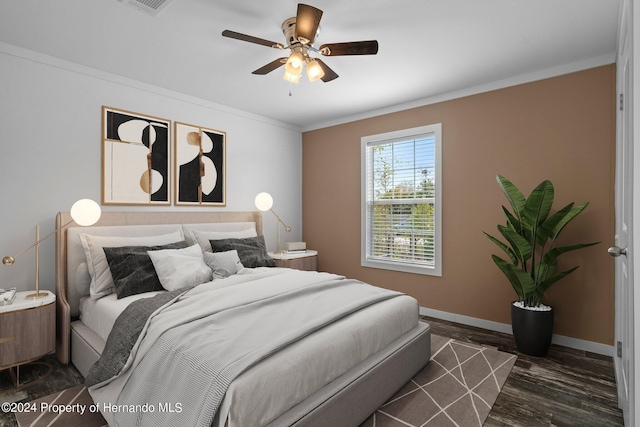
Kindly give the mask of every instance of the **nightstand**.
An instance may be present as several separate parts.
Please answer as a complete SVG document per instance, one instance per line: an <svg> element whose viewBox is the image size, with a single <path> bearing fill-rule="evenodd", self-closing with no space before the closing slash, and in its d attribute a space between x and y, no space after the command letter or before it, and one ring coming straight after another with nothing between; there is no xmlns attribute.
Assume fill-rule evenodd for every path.
<svg viewBox="0 0 640 427"><path fill-rule="evenodd" d="M317 258L318 252L314 250L306 250L305 252L293 253L279 253L269 252L268 255L275 260L276 266L309 271L317 271Z"/></svg>
<svg viewBox="0 0 640 427"><path fill-rule="evenodd" d="M19 387L19 367L24 364L32 362L55 350L56 295L47 290L48 296L38 299L26 298L35 291L17 292L13 304L0 306L0 370L15 368L15 377L12 369L11 373L16 387Z"/></svg>

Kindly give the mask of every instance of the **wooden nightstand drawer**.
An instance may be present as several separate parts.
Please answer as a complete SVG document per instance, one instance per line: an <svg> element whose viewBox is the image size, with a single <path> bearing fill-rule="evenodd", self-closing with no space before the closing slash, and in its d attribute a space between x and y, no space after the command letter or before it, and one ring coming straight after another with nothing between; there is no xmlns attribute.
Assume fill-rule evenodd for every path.
<svg viewBox="0 0 640 427"><path fill-rule="evenodd" d="M303 253L268 253L275 261L277 267L282 267L310 271L317 271L318 266L317 261L318 263L317 251L309 250Z"/></svg>
<svg viewBox="0 0 640 427"><path fill-rule="evenodd" d="M17 303L13 311L7 311L9 306L3 307L4 311L0 312L0 370L37 359L49 353L55 349L55 297L51 297L36 307L26 308L21 308Z"/></svg>

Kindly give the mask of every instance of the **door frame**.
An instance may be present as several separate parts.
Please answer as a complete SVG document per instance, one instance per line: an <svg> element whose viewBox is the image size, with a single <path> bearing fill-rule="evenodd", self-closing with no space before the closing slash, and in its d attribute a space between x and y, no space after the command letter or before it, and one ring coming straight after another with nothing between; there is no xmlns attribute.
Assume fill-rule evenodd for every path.
<svg viewBox="0 0 640 427"><path fill-rule="evenodd" d="M640 371L635 364L636 355L640 355L640 316L635 315L635 308L640 306L640 290L635 292L635 272L640 272L640 256L635 256L635 248L640 248L640 227L632 226L640 223L640 197L635 197L640 191L640 149L636 148L635 135L640 133L640 83L636 86L635 81L640 82L640 67L634 67L634 58L640 58L640 37L635 37L635 31L640 32L640 7L634 8L634 0L622 0L621 5L618 31L617 88L616 108L618 116L616 131L616 220L620 219L618 200L620 195L618 190L620 176L617 170L621 161L620 151L623 131L627 131L629 142L628 150L632 157L630 171L631 190L625 202L630 204L628 247L629 257L628 268L631 285L630 296L632 303L629 308L630 312L627 319L623 319L623 298L620 298L619 264L616 264L615 335L614 349L617 348L618 341L622 341L623 352L627 352L629 371L627 377L628 402L619 401L619 406L623 408L625 425L634 426L640 412L640 403L636 395L636 385L640 383ZM623 397L625 386L621 384L622 374L622 358L614 352L614 361L619 399ZM625 43L629 44L626 51L629 67L629 77L626 81L626 87L620 83L625 78L622 51ZM630 342L624 342L622 335L624 322L629 322L633 330L629 338ZM627 114L626 130L622 128L621 114ZM624 111L620 111L619 102L623 103Z"/></svg>
<svg viewBox="0 0 640 427"><path fill-rule="evenodd" d="M631 71L630 87L628 90L630 97L627 103L632 110L631 114L632 120L630 132L633 148L633 176L632 185L633 191L632 216L634 223L640 225L640 197L635 197L640 191L640 150L637 145L635 136L640 134L640 67L635 67L635 58L640 59L640 38L635 34L640 31L640 7L636 8L633 0L626 0L629 4L631 15L630 21L631 43L630 53ZM635 364L636 357L640 355L640 312L633 316L634 330L634 358L631 362L630 375L631 380L630 395L630 425L636 425L640 411L640 399L638 399L636 387L640 382L640 371ZM640 226L635 226L632 231L632 237L630 241L630 251L640 247ZM632 268L634 272L640 272L640 256L634 256ZM634 309L640 307L640 289L634 293ZM634 275L633 284L635 289L637 282Z"/></svg>

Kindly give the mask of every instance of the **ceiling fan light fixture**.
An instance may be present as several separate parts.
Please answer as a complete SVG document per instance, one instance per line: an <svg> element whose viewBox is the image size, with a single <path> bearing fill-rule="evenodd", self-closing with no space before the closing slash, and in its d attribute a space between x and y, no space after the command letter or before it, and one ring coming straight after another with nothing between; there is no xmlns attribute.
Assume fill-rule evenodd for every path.
<svg viewBox="0 0 640 427"><path fill-rule="evenodd" d="M309 81L313 82L323 77L325 73L318 61L313 59L307 61L306 68Z"/></svg>
<svg viewBox="0 0 640 427"><path fill-rule="evenodd" d="M292 83L298 83L300 78L300 74L294 75L296 74L292 74L285 70L285 72L283 78L283 79Z"/></svg>
<svg viewBox="0 0 640 427"><path fill-rule="evenodd" d="M287 42L287 45L225 29L221 36L283 50L290 50L291 54L287 57L281 57L253 71L252 74L259 75L265 75L284 65L286 70L283 79L297 84L306 65L308 78L312 82L319 79L326 83L334 80L340 76L320 59L311 57L310 53L326 56L373 55L378 53L378 40L370 40L322 44L318 49L313 45L320 32L320 24L323 11L312 6L298 3L296 16L288 18L282 23L281 28ZM144 0L125 0L129 1L146 1Z"/></svg>
<svg viewBox="0 0 640 427"><path fill-rule="evenodd" d="M290 74L299 76L301 74L304 61L302 54L298 52L293 52L289 57L285 65L286 71Z"/></svg>

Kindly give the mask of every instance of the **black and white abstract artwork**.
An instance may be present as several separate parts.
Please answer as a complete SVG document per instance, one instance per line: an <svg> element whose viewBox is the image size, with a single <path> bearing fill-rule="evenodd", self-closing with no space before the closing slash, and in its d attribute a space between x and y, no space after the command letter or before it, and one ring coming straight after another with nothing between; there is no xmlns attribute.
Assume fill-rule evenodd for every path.
<svg viewBox="0 0 640 427"><path fill-rule="evenodd" d="M226 181L225 174L226 136L225 132L182 123L175 122L175 205L210 206L226 206Z"/></svg>
<svg viewBox="0 0 640 427"><path fill-rule="evenodd" d="M163 119L103 106L103 204L162 205L169 205L171 201L171 178L170 121Z"/></svg>

